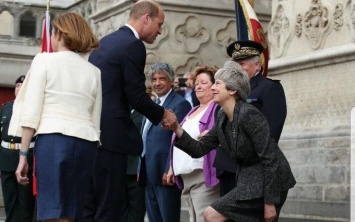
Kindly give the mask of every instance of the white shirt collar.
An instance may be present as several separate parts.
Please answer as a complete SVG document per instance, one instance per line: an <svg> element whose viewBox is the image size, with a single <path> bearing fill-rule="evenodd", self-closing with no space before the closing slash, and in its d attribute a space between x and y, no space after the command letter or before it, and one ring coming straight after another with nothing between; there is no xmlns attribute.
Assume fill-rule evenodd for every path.
<svg viewBox="0 0 355 222"><path fill-rule="evenodd" d="M138 32L130 25L128 24L126 24L124 25L131 29L137 39L140 39L139 36Z"/></svg>
<svg viewBox="0 0 355 222"><path fill-rule="evenodd" d="M160 103L161 107L163 105L165 101L168 96L172 91L172 89L170 89L168 93L161 97L157 97L159 98L161 102Z"/></svg>

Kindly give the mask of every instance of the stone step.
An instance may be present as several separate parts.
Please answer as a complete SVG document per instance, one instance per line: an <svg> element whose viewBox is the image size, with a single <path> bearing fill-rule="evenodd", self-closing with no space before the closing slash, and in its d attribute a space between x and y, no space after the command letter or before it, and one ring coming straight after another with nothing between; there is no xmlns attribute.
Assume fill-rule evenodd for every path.
<svg viewBox="0 0 355 222"><path fill-rule="evenodd" d="M188 210L186 206L183 202L182 200L182 204L180 220L182 222L189 222L189 215ZM0 199L0 222L4 222L6 217L5 218L5 213L4 209L3 200L1 196ZM148 219L146 215L145 220L145 222L148 222Z"/></svg>

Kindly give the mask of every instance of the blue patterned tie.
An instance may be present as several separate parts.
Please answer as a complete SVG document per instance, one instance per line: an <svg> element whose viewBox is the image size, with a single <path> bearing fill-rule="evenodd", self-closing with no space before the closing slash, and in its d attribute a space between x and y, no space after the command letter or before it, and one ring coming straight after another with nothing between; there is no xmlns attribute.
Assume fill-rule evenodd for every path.
<svg viewBox="0 0 355 222"><path fill-rule="evenodd" d="M147 123L148 124L143 125L145 126L142 133L143 145L143 150L141 156L143 157L145 155L146 151L146 145L147 133L150 128L152 124L148 119L146 119ZM157 98L155 102L159 105L161 102L159 98Z"/></svg>

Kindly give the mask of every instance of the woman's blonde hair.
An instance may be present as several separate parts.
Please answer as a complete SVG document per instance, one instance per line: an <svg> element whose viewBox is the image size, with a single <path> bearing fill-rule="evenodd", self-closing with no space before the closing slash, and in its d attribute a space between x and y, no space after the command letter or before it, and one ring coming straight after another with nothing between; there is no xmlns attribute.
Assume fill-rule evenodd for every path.
<svg viewBox="0 0 355 222"><path fill-rule="evenodd" d="M60 15L53 19L52 23L52 27L56 33L60 32L59 33L64 40L64 45L69 49L75 52L82 53L88 53L93 49L98 47L99 43L90 26L80 14L74 12L65 13Z"/></svg>

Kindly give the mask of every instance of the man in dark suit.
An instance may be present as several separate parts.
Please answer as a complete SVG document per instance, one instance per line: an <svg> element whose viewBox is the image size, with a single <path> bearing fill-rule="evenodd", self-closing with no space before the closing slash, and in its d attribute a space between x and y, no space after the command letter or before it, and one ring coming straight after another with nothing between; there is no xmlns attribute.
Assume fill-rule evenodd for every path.
<svg viewBox="0 0 355 222"><path fill-rule="evenodd" d="M139 156L129 155L127 161L127 172L124 193L122 213L123 214L122 221L129 222L143 222L144 220L146 210L145 203L145 191L144 187L139 186L137 179L138 178L137 174L138 174L137 170L139 161ZM132 108L130 117L139 130L141 128L143 115Z"/></svg>
<svg viewBox="0 0 355 222"><path fill-rule="evenodd" d="M101 145L97 152L93 175L89 187L89 191L85 201L84 216L84 221L120 222L122 215L122 199L127 167L127 155L140 155L142 151L142 140L138 129L130 118L130 107L143 114L156 126L159 122L166 127L173 123L174 119L173 113L154 103L145 92L145 79L144 70L146 58L146 50L143 41L149 44L153 43L157 36L161 34L164 21L164 13L161 6L153 0L140 0L132 5L128 23L114 32L101 39L99 48L91 53L89 61L101 69L102 91L103 96L101 122Z"/></svg>
<svg viewBox="0 0 355 222"><path fill-rule="evenodd" d="M150 222L180 222L181 190L174 184L167 183L167 175L170 164L170 156L169 154L171 146L172 131L166 130L159 126L154 126L144 117L143 122L142 134L144 147L142 155L142 161L140 171L140 180L145 181L146 191L146 205L148 216ZM172 68L167 63L157 63L152 66L148 76L151 81L153 91L158 95L157 102L165 108L174 111L179 122L184 118L191 108L189 102L175 92L172 88L173 87L174 75Z"/></svg>
<svg viewBox="0 0 355 222"><path fill-rule="evenodd" d="M197 99L196 94L194 90L194 76L192 73L188 72L184 74L184 78L186 79L185 84L185 89L179 90L177 93L184 97L191 105L193 107L194 107L200 104L199 100Z"/></svg>
<svg viewBox="0 0 355 222"><path fill-rule="evenodd" d="M286 119L287 109L285 96L283 88L279 80L274 80L263 77L261 63L260 55L263 51L263 46L257 42L246 40L244 41L236 41L230 44L227 48L228 55L232 57L232 60L238 63L246 72L250 80L251 92L247 100L250 103L260 110L262 114L266 117L270 130L270 136L278 143L285 120ZM224 150L218 148L214 164L217 169L217 175L220 180L221 196L223 196L235 187L235 162L227 156Z"/></svg>
<svg viewBox="0 0 355 222"><path fill-rule="evenodd" d="M28 164L30 169L28 173L29 183L26 187L18 183L15 173L19 162L19 151L21 147L21 138L8 135L8 130L13 109L14 101L4 103L0 109L0 117L1 121L0 128L0 139L1 143L0 150L0 161L1 181L6 217L6 221L11 222L32 222L33 221L35 203L35 199L32 192L32 170L33 150L35 138L33 138L30 144L29 154L27 158ZM16 97L26 76L20 76L15 83L15 95Z"/></svg>

